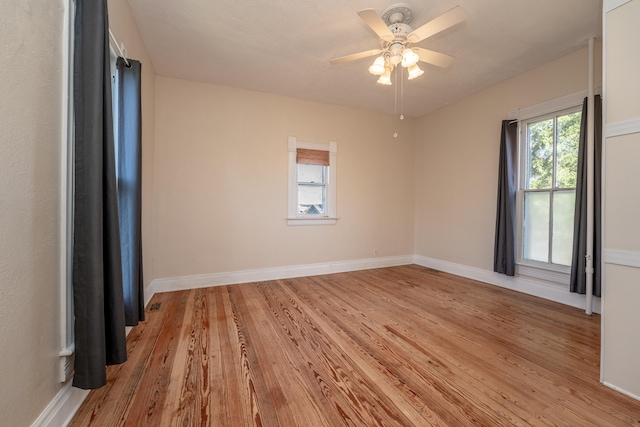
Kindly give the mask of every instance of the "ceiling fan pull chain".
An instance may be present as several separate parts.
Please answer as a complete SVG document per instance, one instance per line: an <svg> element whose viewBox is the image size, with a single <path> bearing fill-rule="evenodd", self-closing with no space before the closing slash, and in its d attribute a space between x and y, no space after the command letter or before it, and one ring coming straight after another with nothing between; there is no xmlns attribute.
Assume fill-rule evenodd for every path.
<svg viewBox="0 0 640 427"><path fill-rule="evenodd" d="M394 89L394 114L397 115L398 111L398 104L397 100L398 96L398 72L394 73L395 82Z"/></svg>
<svg viewBox="0 0 640 427"><path fill-rule="evenodd" d="M398 110L397 102L398 94L398 74L397 69L394 75L395 80L394 91L394 115L397 116ZM398 134L396 129L393 135L394 138L397 138ZM396 123L396 128L397 126L397 121Z"/></svg>
<svg viewBox="0 0 640 427"><path fill-rule="evenodd" d="M404 93L403 87L404 83L404 67L400 67L401 76L400 77L400 120L404 119L403 111Z"/></svg>

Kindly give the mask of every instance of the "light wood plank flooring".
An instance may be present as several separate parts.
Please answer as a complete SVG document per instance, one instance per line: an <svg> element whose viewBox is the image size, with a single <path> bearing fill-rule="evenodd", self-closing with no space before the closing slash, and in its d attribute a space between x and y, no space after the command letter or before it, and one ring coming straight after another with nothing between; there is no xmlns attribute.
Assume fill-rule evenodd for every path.
<svg viewBox="0 0 640 427"><path fill-rule="evenodd" d="M586 317L581 310L421 267L412 265L383 269L156 294L148 306L160 305L156 311L147 311L147 321L134 328L128 338L129 362L108 368L108 385L89 394L70 426L472 426L640 426L640 403L599 384L600 317Z"/></svg>

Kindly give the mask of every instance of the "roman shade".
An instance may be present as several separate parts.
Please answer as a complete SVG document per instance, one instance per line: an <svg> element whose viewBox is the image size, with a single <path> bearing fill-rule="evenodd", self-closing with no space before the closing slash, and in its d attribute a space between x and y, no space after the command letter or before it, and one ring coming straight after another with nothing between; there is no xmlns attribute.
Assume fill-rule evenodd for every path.
<svg viewBox="0 0 640 427"><path fill-rule="evenodd" d="M296 163L301 164L314 165L329 166L329 151L322 150L304 149L300 149L299 147L296 151Z"/></svg>

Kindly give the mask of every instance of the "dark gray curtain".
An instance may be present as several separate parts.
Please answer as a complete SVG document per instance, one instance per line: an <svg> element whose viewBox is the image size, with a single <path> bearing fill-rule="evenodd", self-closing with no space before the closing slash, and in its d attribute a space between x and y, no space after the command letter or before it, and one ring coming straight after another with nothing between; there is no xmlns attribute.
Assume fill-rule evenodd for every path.
<svg viewBox="0 0 640 427"><path fill-rule="evenodd" d="M581 123L579 146L574 223L573 256L571 268L570 291L575 293L586 294L586 278L585 269L586 261L587 217L587 99L585 98L583 105ZM600 95L596 95L594 101L594 119L595 123L594 142L594 230L593 264L594 268L593 283L593 295L601 297L601 271L600 267L602 238L601 233L601 190L602 138L602 112Z"/></svg>
<svg viewBox="0 0 640 427"><path fill-rule="evenodd" d="M85 389L102 387L107 382L105 365L121 363L126 360L125 326L117 195L111 99L110 60L109 56L107 0L76 0L76 12L74 28L74 101L75 125L75 171L73 281L75 328L75 371L73 386Z"/></svg>
<svg viewBox="0 0 640 427"><path fill-rule="evenodd" d="M498 175L498 190L495 235L494 258L494 271L511 276L515 275L516 251L516 195L518 154L517 122L503 120L502 127L500 145L499 170Z"/></svg>
<svg viewBox="0 0 640 427"><path fill-rule="evenodd" d="M115 109L117 116L116 136L117 156L116 172L118 188L120 231L125 312L125 321L127 326L134 326L144 319L144 306L142 264L141 225L141 65L139 61L128 59L118 58L116 63L117 71L116 87L117 93L117 105Z"/></svg>

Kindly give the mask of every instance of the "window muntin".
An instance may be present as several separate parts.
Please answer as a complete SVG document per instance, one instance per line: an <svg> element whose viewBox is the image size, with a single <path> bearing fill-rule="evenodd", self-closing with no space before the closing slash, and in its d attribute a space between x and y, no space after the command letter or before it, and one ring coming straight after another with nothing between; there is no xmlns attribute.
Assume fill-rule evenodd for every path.
<svg viewBox="0 0 640 427"><path fill-rule="evenodd" d="M525 121L521 123L523 150L521 185L522 221L520 255L520 262L564 267L570 267L573 244L573 224L581 111L579 107L570 109Z"/></svg>

